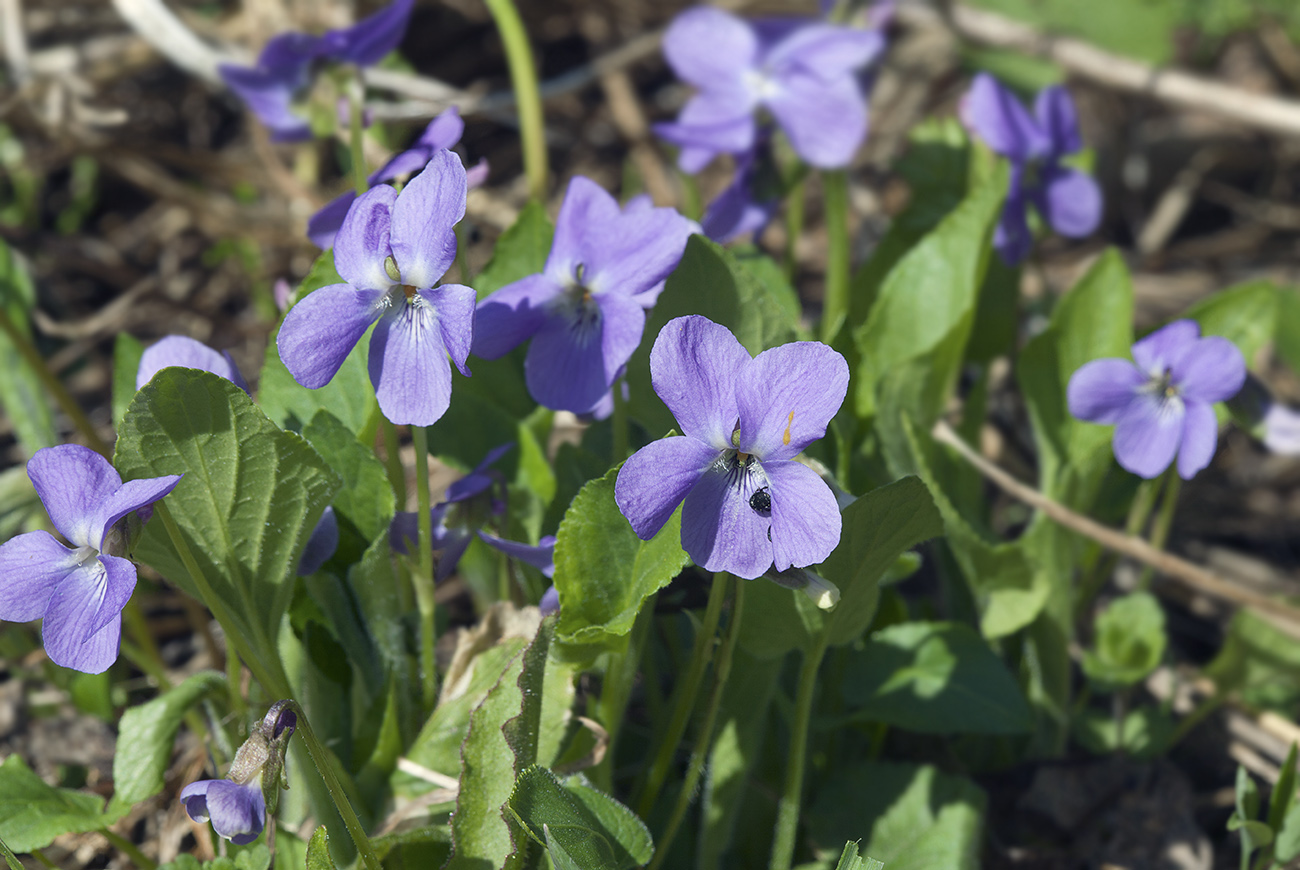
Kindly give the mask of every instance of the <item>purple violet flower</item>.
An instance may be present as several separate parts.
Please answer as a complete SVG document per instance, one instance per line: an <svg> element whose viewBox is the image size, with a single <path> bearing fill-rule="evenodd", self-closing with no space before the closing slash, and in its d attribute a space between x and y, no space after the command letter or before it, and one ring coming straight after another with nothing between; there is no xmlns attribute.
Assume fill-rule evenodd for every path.
<svg viewBox="0 0 1300 870"><path fill-rule="evenodd" d="M450 150L458 143L463 133L464 125L456 107L452 106L432 120L418 139L406 150L396 155L369 176L369 186L389 182L422 169L436 152L445 149ZM308 223L307 234L314 244L323 249L333 248L336 235L351 205L356 199L356 191L350 190L337 197L313 215ZM467 171L467 188L471 189L482 184L487 178L487 160L480 160L478 164Z"/></svg>
<svg viewBox="0 0 1300 870"><path fill-rule="evenodd" d="M27 472L56 529L77 549L69 549L44 530L24 533L0 545L0 619L21 623L43 617L42 640L50 659L59 665L88 673L102 673L116 660L119 649L122 610L133 592L137 577L135 565L126 557L132 535L151 513L150 505L170 493L181 478L180 474L124 482L106 458L81 445L62 445L38 450L27 464Z"/></svg>
<svg viewBox="0 0 1300 870"><path fill-rule="evenodd" d="M268 808L274 814L283 780L284 753L297 724L297 713L290 702L281 701L274 704L238 750L225 779L203 780L189 784L181 792L179 798L190 818L199 823L211 821L214 832L238 845L246 845L258 839L264 827Z"/></svg>
<svg viewBox="0 0 1300 870"><path fill-rule="evenodd" d="M683 108L676 122L655 125L656 134L681 147L679 166L688 173L698 172L718 153L741 153L753 147L756 137L755 110L769 110L797 153L810 166L827 169L846 167L867 133L867 108L856 72L874 60L884 48L883 34L810 20L797 27L783 21L774 26L750 22L713 7L696 7L677 15L664 36L664 55L678 77L700 89Z"/></svg>
<svg viewBox="0 0 1300 870"><path fill-rule="evenodd" d="M457 242L453 227L464 215L466 203L466 174L459 157L443 149L398 193L389 185L376 186L357 199L340 228L334 251L336 268L347 283L322 287L297 302L286 315L277 340L280 357L299 384L315 390L329 382L370 325L378 321L370 341L369 372L382 411L393 423L426 426L438 421L449 405L451 386L450 357L462 374L470 375L465 364L472 342L475 290L457 283L434 286L454 261Z"/></svg>
<svg viewBox="0 0 1300 870"><path fill-rule="evenodd" d="M749 580L758 577L774 565L780 571L822 562L840 541L841 516L832 490L815 472L793 458L821 436L846 396L849 366L840 354L820 342L795 342L764 351L752 359L728 329L696 314L669 321L656 339L650 361L653 387L686 433L646 445L625 462L616 479L615 501L640 539L648 540L661 530L682 501L682 548L706 571L726 571Z"/></svg>
<svg viewBox="0 0 1300 870"><path fill-rule="evenodd" d="M1244 358L1236 345L1224 337L1201 337L1198 323L1181 319L1150 334L1132 346L1133 362L1116 357L1091 361L1072 374L1066 391L1070 414L1090 422L1116 425L1113 448L1120 466L1148 480L1161 474L1177 456L1177 472L1186 480L1209 464L1217 445L1218 425L1212 403L1229 400L1242 388L1247 373Z"/></svg>
<svg viewBox="0 0 1300 870"><path fill-rule="evenodd" d="M196 340L185 336L169 335L147 348L141 356L137 373L136 386L137 391L148 383L157 372L169 367L180 367L203 370L229 380L246 392L251 392L229 353L225 351L219 352Z"/></svg>
<svg viewBox="0 0 1300 870"><path fill-rule="evenodd" d="M492 449L473 471L451 484L444 493L444 500L430 508L432 538L431 549L440 553L435 573L435 582L440 582L451 575L471 542L474 528L482 525L491 516L503 516L506 510L504 476L490 467L516 445L512 441ZM401 511L395 514L390 526L390 544L397 553L410 553L410 543L418 537L418 516L416 512Z"/></svg>
<svg viewBox="0 0 1300 870"><path fill-rule="evenodd" d="M592 412L607 395L641 340L648 308L653 306L665 279L681 259L687 239L699 227L670 208L654 208L646 201L631 203L621 210L616 200L589 178L578 176L571 181L557 220L553 245L544 271L508 285L487 296L477 307L473 352L484 359L497 359L527 339L533 338L525 362L526 384L535 401L549 408L582 414Z"/></svg>
<svg viewBox="0 0 1300 870"><path fill-rule="evenodd" d="M1012 164L1008 195L994 238L994 247L1007 265L1019 264L1028 254L1034 242L1027 221L1027 207L1032 204L1056 233L1069 238L1084 238L1093 232L1100 222L1103 206L1100 188L1090 175L1061 164L1062 157L1081 151L1082 145L1073 101L1066 89L1058 85L1042 89L1036 99L1033 117L1013 94L988 73L978 74L963 101L959 112L966 127Z"/></svg>
<svg viewBox="0 0 1300 870"><path fill-rule="evenodd" d="M270 130L272 141L282 142L308 140L312 134L309 120L293 112L295 100L311 83L316 65L322 62L351 63L361 67L375 64L398 45L405 31L415 0L395 0L389 6L348 28L329 31L319 37L299 32L282 33L268 41L253 67L222 63L218 70L226 84Z"/></svg>

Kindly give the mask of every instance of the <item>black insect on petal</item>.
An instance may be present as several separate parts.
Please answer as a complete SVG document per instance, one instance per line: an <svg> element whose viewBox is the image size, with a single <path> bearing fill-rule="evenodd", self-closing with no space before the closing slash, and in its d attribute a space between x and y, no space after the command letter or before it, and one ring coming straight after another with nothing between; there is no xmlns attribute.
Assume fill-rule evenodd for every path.
<svg viewBox="0 0 1300 870"><path fill-rule="evenodd" d="M771 498L767 487L761 487L750 496L749 505L755 512L762 514L768 514L771 510Z"/></svg>

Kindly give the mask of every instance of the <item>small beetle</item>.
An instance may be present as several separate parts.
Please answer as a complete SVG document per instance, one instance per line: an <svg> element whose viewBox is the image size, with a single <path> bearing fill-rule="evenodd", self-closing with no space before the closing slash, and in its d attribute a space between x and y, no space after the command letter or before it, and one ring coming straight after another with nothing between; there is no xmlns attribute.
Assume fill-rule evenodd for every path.
<svg viewBox="0 0 1300 870"><path fill-rule="evenodd" d="M771 509L771 498L767 487L765 486L755 491L750 497L749 502L749 506L756 512L761 513L769 513Z"/></svg>

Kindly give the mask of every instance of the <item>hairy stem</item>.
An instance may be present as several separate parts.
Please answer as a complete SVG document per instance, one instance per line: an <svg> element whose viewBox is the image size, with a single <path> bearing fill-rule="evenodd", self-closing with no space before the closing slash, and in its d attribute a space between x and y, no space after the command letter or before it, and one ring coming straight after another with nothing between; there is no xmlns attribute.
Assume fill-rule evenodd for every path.
<svg viewBox="0 0 1300 870"><path fill-rule="evenodd" d="M822 173L828 248L825 290L823 308L821 338L823 342L830 344L842 327L848 315L850 258L848 220L849 204L847 171L837 170Z"/></svg>
<svg viewBox="0 0 1300 870"><path fill-rule="evenodd" d="M427 429L413 425L412 430L414 440L418 538L415 544L415 569L412 576L420 617L422 688L423 709L432 711L437 689L437 675L435 659L436 633L433 566L432 561L432 528Z"/></svg>

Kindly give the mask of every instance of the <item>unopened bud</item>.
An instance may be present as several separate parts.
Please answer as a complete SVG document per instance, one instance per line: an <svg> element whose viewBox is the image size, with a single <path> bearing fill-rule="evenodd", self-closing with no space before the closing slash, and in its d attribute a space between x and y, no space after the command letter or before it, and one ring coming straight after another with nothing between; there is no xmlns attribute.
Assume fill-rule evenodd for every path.
<svg viewBox="0 0 1300 870"><path fill-rule="evenodd" d="M815 573L802 568L793 567L784 571L778 572L773 568L768 570L763 576L785 588L802 592L810 598L821 610L832 610L840 601L840 591L835 584Z"/></svg>

